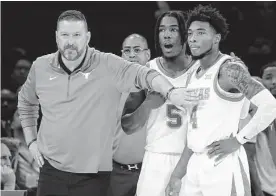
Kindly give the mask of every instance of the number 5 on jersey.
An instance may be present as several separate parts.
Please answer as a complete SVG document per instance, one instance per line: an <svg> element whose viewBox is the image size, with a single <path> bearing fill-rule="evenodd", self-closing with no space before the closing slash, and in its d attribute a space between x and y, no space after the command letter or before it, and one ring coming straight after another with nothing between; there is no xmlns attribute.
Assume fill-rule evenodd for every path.
<svg viewBox="0 0 276 196"><path fill-rule="evenodd" d="M182 117L179 113L180 109L179 109L175 106L171 104L167 104L167 118L168 116L167 125L171 128L177 128L181 127L182 123Z"/></svg>

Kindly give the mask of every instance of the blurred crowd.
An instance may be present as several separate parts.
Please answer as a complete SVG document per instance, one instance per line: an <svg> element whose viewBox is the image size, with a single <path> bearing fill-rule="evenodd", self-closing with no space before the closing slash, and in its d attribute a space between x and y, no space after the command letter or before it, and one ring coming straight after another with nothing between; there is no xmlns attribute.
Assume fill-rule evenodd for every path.
<svg viewBox="0 0 276 196"><path fill-rule="evenodd" d="M2 81L1 92L1 190L29 190L30 193L34 193L37 186L39 173L39 168L28 149L27 145L25 141L19 118L17 112L17 94L24 82L25 82L31 66L32 62L27 58L25 49L20 48L11 49L10 63L11 73L8 81Z"/></svg>
<svg viewBox="0 0 276 196"><path fill-rule="evenodd" d="M4 57L6 61L4 67L5 73L2 72L1 99L1 190L27 190L31 193L35 194L35 190L37 186L39 174L39 168L28 149L17 112L17 95L20 88L26 79L33 61L28 55L28 52L24 48L17 47L10 49L5 49L8 56ZM232 6L230 7L222 6L221 2L213 2L225 15L232 28L231 29L229 38L225 43L225 51L230 50L239 56L246 63L249 68L250 72L253 72L257 79L267 87L275 97L276 95L276 72L270 71L270 67L276 67L276 27L274 20L276 16L275 9L275 2L260 2L255 2L255 10L249 10L245 7ZM261 133L259 137L249 145L249 159L252 161L251 166L255 164L255 169L251 172L252 178L257 178L252 180L252 186L256 186L262 185L263 180L261 169L260 162L256 160L259 156L260 160L263 156L257 153L264 153L267 141L265 133ZM157 2L158 8L154 14L156 18L162 13L171 9L170 3L164 2ZM252 187L252 191L256 191L255 195L258 195L258 189ZM272 151L276 152L276 145L275 147ZM107 51L115 53L118 51ZM253 183L257 181L257 185Z"/></svg>

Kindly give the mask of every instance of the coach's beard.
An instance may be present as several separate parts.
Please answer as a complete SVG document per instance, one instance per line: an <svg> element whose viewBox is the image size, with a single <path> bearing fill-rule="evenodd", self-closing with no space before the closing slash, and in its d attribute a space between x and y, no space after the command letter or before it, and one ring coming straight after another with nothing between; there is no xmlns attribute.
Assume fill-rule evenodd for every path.
<svg viewBox="0 0 276 196"><path fill-rule="evenodd" d="M80 50L78 50L78 48L74 46L68 45L67 45L62 49L63 48L59 48L59 51L64 58L69 61L74 61L78 59L85 51L86 47ZM74 56L70 58L70 54L66 54L66 50L69 50L68 49L73 50L77 53L74 55L72 55Z"/></svg>

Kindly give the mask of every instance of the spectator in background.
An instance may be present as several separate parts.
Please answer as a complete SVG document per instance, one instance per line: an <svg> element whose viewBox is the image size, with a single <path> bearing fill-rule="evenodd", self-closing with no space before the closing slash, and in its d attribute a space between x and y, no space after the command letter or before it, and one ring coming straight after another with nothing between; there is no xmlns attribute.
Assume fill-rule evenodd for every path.
<svg viewBox="0 0 276 196"><path fill-rule="evenodd" d="M265 87L270 91L275 98L276 98L276 60L269 63L261 68L261 72L262 82Z"/></svg>
<svg viewBox="0 0 276 196"><path fill-rule="evenodd" d="M4 137L12 137L13 135L13 133L11 127L10 127L15 110L16 112L17 101L16 94L7 89L2 89L1 92L1 136Z"/></svg>
<svg viewBox="0 0 276 196"><path fill-rule="evenodd" d="M274 57L276 50L275 51L276 45L276 34L275 21L276 19L275 4L273 1L269 2L263 1L255 2L255 7L245 14L246 30L247 34L251 37L251 41L247 51L247 55L248 61L252 67L257 67L265 62L271 61ZM250 22L254 20L254 23Z"/></svg>
<svg viewBox="0 0 276 196"><path fill-rule="evenodd" d="M124 93L122 96L118 112L118 120L116 134L116 138L114 143L113 168L111 175L111 179L109 195L112 196L134 196L136 192L136 188L142 165L142 162L144 154L144 150L146 139L146 130L142 128L142 130L136 133L131 135L127 135L122 129L121 124L121 116L127 113L131 113L135 111L140 105L142 101L141 100L145 99L145 91L143 90L136 93L131 93L128 98L129 93ZM131 62L136 62L144 66L149 61L151 56L147 41L144 37L138 34L132 34L126 37L122 45L122 57L127 60Z"/></svg>
<svg viewBox="0 0 276 196"><path fill-rule="evenodd" d="M11 75L11 79L9 85L9 89L14 92L17 92L18 88L22 86L26 80L30 69L31 67L31 61L24 57L17 60L15 64Z"/></svg>
<svg viewBox="0 0 276 196"><path fill-rule="evenodd" d="M276 194L276 136L276 119L264 131L259 133L257 137L256 146L256 155L255 159L256 165L260 180L261 186L265 196L275 196ZM269 63L261 68L261 72L262 82L265 87L269 90L274 97L276 97L276 61L272 61L274 62Z"/></svg>
<svg viewBox="0 0 276 196"><path fill-rule="evenodd" d="M12 156L10 151L6 144L2 143L2 140L1 142L1 190L13 190L15 189L15 185L16 179L15 174L11 166L11 162Z"/></svg>

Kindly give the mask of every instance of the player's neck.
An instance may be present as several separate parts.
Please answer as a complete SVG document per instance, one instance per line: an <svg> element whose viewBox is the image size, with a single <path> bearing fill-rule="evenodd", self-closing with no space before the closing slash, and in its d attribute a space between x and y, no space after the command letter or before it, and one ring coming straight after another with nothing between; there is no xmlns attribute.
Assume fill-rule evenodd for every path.
<svg viewBox="0 0 276 196"><path fill-rule="evenodd" d="M84 51L83 53L77 60L73 61L69 61L62 56L62 60L65 66L71 71L72 71L77 67L79 66L85 56L86 52Z"/></svg>
<svg viewBox="0 0 276 196"><path fill-rule="evenodd" d="M183 51L180 55L174 58L164 58L163 56L163 66L165 70L169 70L176 73L179 72L180 72L188 68L189 67L192 60L192 58L184 53Z"/></svg>
<svg viewBox="0 0 276 196"><path fill-rule="evenodd" d="M205 70L211 67L216 62L220 55L220 51L218 49L213 51L212 50L209 54L205 55L202 59L200 59L201 68Z"/></svg>

